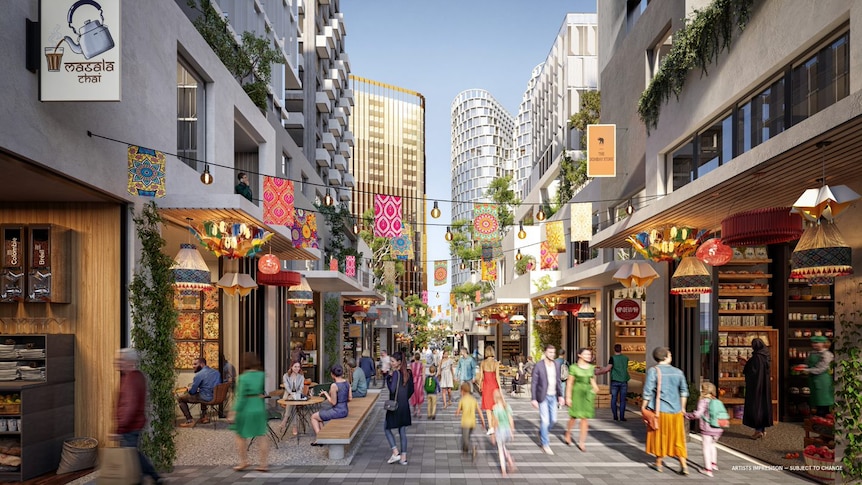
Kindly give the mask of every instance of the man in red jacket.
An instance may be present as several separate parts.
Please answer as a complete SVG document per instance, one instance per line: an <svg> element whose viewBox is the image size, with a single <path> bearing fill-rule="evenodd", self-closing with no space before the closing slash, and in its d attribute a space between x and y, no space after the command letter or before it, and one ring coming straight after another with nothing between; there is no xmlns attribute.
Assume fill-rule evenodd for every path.
<svg viewBox="0 0 862 485"><path fill-rule="evenodd" d="M138 448L140 435L146 424L146 412L147 386L145 375L137 369L139 361L139 354L135 349L125 348L118 351L114 360L115 368L121 372L119 392L116 400L115 417L115 433L109 437L120 442L120 446ZM159 476L149 459L138 449L142 474L150 476L157 484L165 483L163 479Z"/></svg>

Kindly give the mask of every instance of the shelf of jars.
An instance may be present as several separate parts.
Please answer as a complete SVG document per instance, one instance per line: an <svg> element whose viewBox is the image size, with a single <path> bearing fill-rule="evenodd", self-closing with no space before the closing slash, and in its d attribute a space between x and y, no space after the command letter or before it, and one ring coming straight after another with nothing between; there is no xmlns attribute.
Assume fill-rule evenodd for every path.
<svg viewBox="0 0 862 485"><path fill-rule="evenodd" d="M634 364L635 368L631 368L630 376L642 382L646 379L644 379L646 348L646 324L641 320L630 322L621 321L615 322L614 339L616 344L620 344L622 353L626 355L630 358L630 364ZM638 371L642 366L643 370Z"/></svg>
<svg viewBox="0 0 862 485"><path fill-rule="evenodd" d="M771 359L774 363L777 359L777 352L778 330L770 327L760 326L719 326L719 369L718 384L719 398L728 408L733 423L740 423L744 404L745 385L744 366L739 363L738 358L750 359L753 353L751 342L756 338L763 340L771 352ZM778 417L778 371L776 366L770 366L770 376L772 385L773 405L774 417Z"/></svg>

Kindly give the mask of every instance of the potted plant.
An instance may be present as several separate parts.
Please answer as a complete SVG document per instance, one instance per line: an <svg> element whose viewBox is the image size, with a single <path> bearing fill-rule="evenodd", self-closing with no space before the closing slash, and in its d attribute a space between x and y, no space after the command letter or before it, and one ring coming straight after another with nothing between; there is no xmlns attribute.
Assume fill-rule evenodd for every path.
<svg viewBox="0 0 862 485"><path fill-rule="evenodd" d="M523 255L523 257L515 263L515 273L518 275L523 275L532 270L535 269L535 257L531 255Z"/></svg>

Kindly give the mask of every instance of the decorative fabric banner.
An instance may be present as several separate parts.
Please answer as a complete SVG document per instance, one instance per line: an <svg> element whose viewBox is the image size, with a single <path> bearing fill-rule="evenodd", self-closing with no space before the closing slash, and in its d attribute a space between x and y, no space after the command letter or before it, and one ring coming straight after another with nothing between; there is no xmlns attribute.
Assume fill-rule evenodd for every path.
<svg viewBox="0 0 862 485"><path fill-rule="evenodd" d="M424 290L421 293L421 297L422 303L427 305L428 303L428 292Z"/></svg>
<svg viewBox="0 0 862 485"><path fill-rule="evenodd" d="M473 222L476 239L480 242L494 242L500 239L497 204L474 204L474 211Z"/></svg>
<svg viewBox="0 0 862 485"><path fill-rule="evenodd" d="M455 306L456 304L456 302L455 293L450 293L450 306ZM460 311L460 308L459 309Z"/></svg>
<svg viewBox="0 0 862 485"><path fill-rule="evenodd" d="M294 186L293 181L281 178L268 176L264 176L263 185L263 219L266 224L274 224L292 227L294 222Z"/></svg>
<svg viewBox="0 0 862 485"><path fill-rule="evenodd" d="M481 303L481 290L476 290L475 297L475 302L477 303Z"/></svg>
<svg viewBox="0 0 862 485"><path fill-rule="evenodd" d="M402 235L402 210L401 197L381 194L375 194L374 199L375 222L374 225L374 237L380 237L393 238Z"/></svg>
<svg viewBox="0 0 862 485"><path fill-rule="evenodd" d="M496 260L501 259L503 256L502 239L492 243L492 258Z"/></svg>
<svg viewBox="0 0 862 485"><path fill-rule="evenodd" d="M497 277L497 265L496 261L484 261L484 259L481 263L481 275L482 281L488 281L492 282L496 281Z"/></svg>
<svg viewBox="0 0 862 485"><path fill-rule="evenodd" d="M559 270L558 261L558 257L557 253L553 251L547 241L543 241L541 244L541 270Z"/></svg>
<svg viewBox="0 0 862 485"><path fill-rule="evenodd" d="M551 249L558 253L564 253L566 249L564 241L564 226L562 221L555 221L545 224L547 240Z"/></svg>
<svg viewBox="0 0 862 485"><path fill-rule="evenodd" d="M166 193L165 183L166 173L166 162L164 153L139 146L129 145L128 150L128 192L132 195L147 197L164 197Z"/></svg>
<svg viewBox="0 0 862 485"><path fill-rule="evenodd" d="M330 259L329 267L330 271L338 271L339 269L339 263L337 259L333 257L333 258Z"/></svg>
<svg viewBox="0 0 862 485"><path fill-rule="evenodd" d="M411 239L408 234L403 234L392 238L390 242L392 249L392 254L399 260L413 260L413 247Z"/></svg>
<svg viewBox="0 0 862 485"><path fill-rule="evenodd" d="M443 260L435 261L434 272L434 286L441 286L446 284L448 279L448 261Z"/></svg>
<svg viewBox="0 0 862 485"><path fill-rule="evenodd" d="M291 235L294 247L301 248L318 248L316 214L308 213L302 209L296 209L293 226L291 228Z"/></svg>
<svg viewBox="0 0 862 485"><path fill-rule="evenodd" d="M395 262L391 261L385 261L384 264L384 269L383 274L384 284L395 284Z"/></svg>
<svg viewBox="0 0 862 485"><path fill-rule="evenodd" d="M591 241L592 235L592 203L572 203L570 207L571 224L571 236L570 240L573 242L584 241Z"/></svg>
<svg viewBox="0 0 862 485"><path fill-rule="evenodd" d="M481 255L482 260L489 261L494 259L494 250L492 244L482 244L481 249L482 247L482 257Z"/></svg>
<svg viewBox="0 0 862 485"><path fill-rule="evenodd" d="M350 277L355 277L356 271L355 256L350 255L346 256L345 267L345 274Z"/></svg>

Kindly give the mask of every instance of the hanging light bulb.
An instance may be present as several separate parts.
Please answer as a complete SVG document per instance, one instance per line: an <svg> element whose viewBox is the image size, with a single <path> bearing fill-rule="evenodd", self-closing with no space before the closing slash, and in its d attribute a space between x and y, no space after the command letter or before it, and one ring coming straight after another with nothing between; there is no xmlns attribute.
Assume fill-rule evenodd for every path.
<svg viewBox="0 0 862 485"><path fill-rule="evenodd" d="M440 293L438 292L440 291L436 292L436 298L440 299L438 298L440 298Z"/></svg>
<svg viewBox="0 0 862 485"><path fill-rule="evenodd" d="M462 261L460 265L460 269L463 270L467 269L466 268L466 264Z"/></svg>
<svg viewBox="0 0 862 485"><path fill-rule="evenodd" d="M330 194L330 190L328 188L325 196L324 199L324 204L327 206L331 206L334 204L334 200Z"/></svg>
<svg viewBox="0 0 862 485"><path fill-rule="evenodd" d="M434 218L439 218L441 214L441 212L438 206L438 202L434 201L433 207L430 213L433 219Z"/></svg>
<svg viewBox="0 0 862 485"><path fill-rule="evenodd" d="M355 221L353 225L353 230L354 234L359 234L360 232L360 228L359 226Z"/></svg>
<svg viewBox="0 0 862 485"><path fill-rule="evenodd" d="M209 165L207 164L206 163L204 171L201 175L200 178L201 182L205 185L209 185L213 183L213 177L209 170Z"/></svg>
<svg viewBox="0 0 862 485"><path fill-rule="evenodd" d="M444 237L446 241L452 241L454 236L453 235L449 227L448 226L445 234Z"/></svg>
<svg viewBox="0 0 862 485"><path fill-rule="evenodd" d="M544 221L546 217L546 216L542 207L540 207L536 216L536 219L539 221Z"/></svg>
<svg viewBox="0 0 862 485"><path fill-rule="evenodd" d="M519 223L519 231L517 235L519 239L523 239L522 240L526 238L527 234L524 228L523 223Z"/></svg>
<svg viewBox="0 0 862 485"><path fill-rule="evenodd" d="M520 249L518 249L516 254L515 257L516 261L520 261L522 258L523 257L521 253Z"/></svg>
<svg viewBox="0 0 862 485"><path fill-rule="evenodd" d="M634 211L634 207L631 200L630 199L628 206L626 207L626 211L627 215L632 215Z"/></svg>

